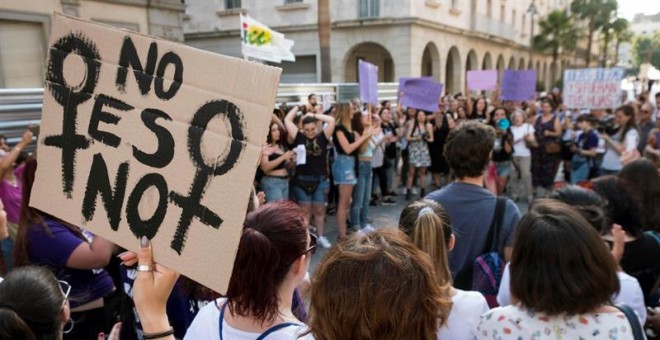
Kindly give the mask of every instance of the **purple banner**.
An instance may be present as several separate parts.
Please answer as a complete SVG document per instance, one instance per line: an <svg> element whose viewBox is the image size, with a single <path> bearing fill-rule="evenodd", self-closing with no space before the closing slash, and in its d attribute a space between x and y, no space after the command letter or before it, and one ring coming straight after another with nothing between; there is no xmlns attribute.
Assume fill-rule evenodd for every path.
<svg viewBox="0 0 660 340"><path fill-rule="evenodd" d="M488 90L495 90L497 86L498 76L498 70L483 70L479 71L475 70L476 71L467 71L467 83L468 89L473 91Z"/></svg>
<svg viewBox="0 0 660 340"><path fill-rule="evenodd" d="M359 60L359 78L360 100L364 103L375 105L379 104L378 103L378 67L372 64L362 60Z"/></svg>
<svg viewBox="0 0 660 340"><path fill-rule="evenodd" d="M406 107L411 107L422 110L432 112L436 112L438 109L438 103L442 93L443 88L443 84L436 83L431 80L423 78L413 78L405 81L403 85L402 90L404 93L401 104Z"/></svg>
<svg viewBox="0 0 660 340"><path fill-rule="evenodd" d="M521 71L509 70L504 70L502 82L502 92L500 99L504 100L521 101L532 99L534 98L536 86L536 70L525 70Z"/></svg>

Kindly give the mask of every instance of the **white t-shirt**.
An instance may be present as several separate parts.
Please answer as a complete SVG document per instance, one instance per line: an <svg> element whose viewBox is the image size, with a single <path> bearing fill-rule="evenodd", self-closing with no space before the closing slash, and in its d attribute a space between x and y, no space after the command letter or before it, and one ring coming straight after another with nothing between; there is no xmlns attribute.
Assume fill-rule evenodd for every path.
<svg viewBox="0 0 660 340"><path fill-rule="evenodd" d="M220 309L227 299L221 298L215 301L215 303L210 303L201 309L198 313L184 336L184 340L195 340L199 339L220 340L219 329ZM281 340L298 339L307 331L307 327L301 323L301 326L291 326L280 329L269 334L266 338L268 340ZM262 333L257 333L242 331L230 326L227 322L223 320L223 340L256 340ZM312 339L308 337L301 337L304 339Z"/></svg>
<svg viewBox="0 0 660 340"><path fill-rule="evenodd" d="M534 126L524 122L521 126L511 126L510 128L512 132L514 143L514 149L513 156L520 157L530 157L531 153L525 142L525 135L534 134L535 132Z"/></svg>
<svg viewBox="0 0 660 340"><path fill-rule="evenodd" d="M602 164L603 169L615 171L620 170L624 167L623 166L620 161L621 154L620 154L609 145L608 144L607 150L604 156ZM627 132L623 141L625 144L625 151L631 151L637 148L639 141L639 134L636 129L632 128ZM619 139L617 134L616 136L612 136L612 139L616 141L621 142Z"/></svg>
<svg viewBox="0 0 660 340"><path fill-rule="evenodd" d="M492 309L483 315L476 331L477 335L476 339L591 339L604 339L633 340L632 327L623 313L619 311L612 313L593 313L569 316L565 315L549 316L544 313L535 312L516 306L509 306Z"/></svg>
<svg viewBox="0 0 660 340"><path fill-rule="evenodd" d="M644 324L647 316L643 293L637 279L623 272L617 272L617 275L620 282L620 290L618 295L613 296L613 302L616 304L624 304L632 308L636 313L642 325ZM511 305L510 290L510 272L509 263L507 263L504 270L501 281L497 297L497 301L501 307Z"/></svg>
<svg viewBox="0 0 660 340"><path fill-rule="evenodd" d="M447 321L445 325L438 330L437 339L470 340L475 338L475 331L480 320L480 316L489 310L486 300L482 294L478 292L457 290L457 292L452 298L453 305Z"/></svg>

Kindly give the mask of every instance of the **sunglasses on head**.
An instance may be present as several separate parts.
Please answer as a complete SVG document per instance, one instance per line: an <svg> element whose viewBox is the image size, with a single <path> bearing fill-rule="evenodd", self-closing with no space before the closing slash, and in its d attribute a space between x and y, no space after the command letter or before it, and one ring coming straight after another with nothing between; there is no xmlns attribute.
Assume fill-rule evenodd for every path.
<svg viewBox="0 0 660 340"><path fill-rule="evenodd" d="M66 304L66 300L67 301L71 291L71 285L67 282L62 280L58 280L58 282L60 286L60 288L64 296L64 300L63 305Z"/></svg>

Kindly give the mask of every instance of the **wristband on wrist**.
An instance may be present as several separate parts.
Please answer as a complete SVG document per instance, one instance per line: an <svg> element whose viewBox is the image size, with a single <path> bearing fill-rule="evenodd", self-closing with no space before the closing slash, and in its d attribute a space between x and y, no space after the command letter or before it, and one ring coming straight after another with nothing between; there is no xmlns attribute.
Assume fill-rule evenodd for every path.
<svg viewBox="0 0 660 340"><path fill-rule="evenodd" d="M164 338L164 337L169 336L174 334L174 330L175 329L171 328L168 330L163 332L157 333L143 333L143 339L148 340Z"/></svg>

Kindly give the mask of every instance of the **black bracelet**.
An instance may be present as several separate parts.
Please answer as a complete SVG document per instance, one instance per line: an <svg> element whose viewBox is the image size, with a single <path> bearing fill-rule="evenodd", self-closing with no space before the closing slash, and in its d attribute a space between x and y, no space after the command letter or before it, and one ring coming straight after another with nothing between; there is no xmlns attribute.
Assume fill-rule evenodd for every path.
<svg viewBox="0 0 660 340"><path fill-rule="evenodd" d="M175 329L171 328L168 330L163 332L157 333L147 334L149 333L143 333L143 339L147 340L165 338L163 337L169 336L174 334L174 330Z"/></svg>

